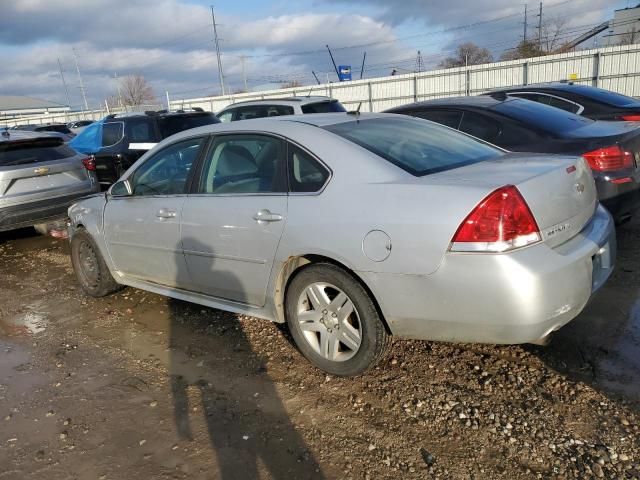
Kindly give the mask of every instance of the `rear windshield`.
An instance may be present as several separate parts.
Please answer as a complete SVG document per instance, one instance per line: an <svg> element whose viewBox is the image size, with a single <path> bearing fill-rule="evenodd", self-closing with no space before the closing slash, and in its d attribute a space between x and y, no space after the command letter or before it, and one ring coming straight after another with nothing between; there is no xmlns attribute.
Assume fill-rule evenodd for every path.
<svg viewBox="0 0 640 480"><path fill-rule="evenodd" d="M618 107L636 106L640 107L640 101L630 97L611 91L598 88L581 85L574 85L567 91L576 93L592 99L596 101Z"/></svg>
<svg viewBox="0 0 640 480"><path fill-rule="evenodd" d="M216 116L210 113L199 115L176 115L164 117L159 119L159 125L162 137L165 138L182 131L202 126L221 122Z"/></svg>
<svg viewBox="0 0 640 480"><path fill-rule="evenodd" d="M593 120L547 105L531 101L519 99L512 99L495 105L491 109L511 118L515 119L523 123L554 135L568 133L579 128L592 124Z"/></svg>
<svg viewBox="0 0 640 480"><path fill-rule="evenodd" d="M446 127L421 119L394 116L394 118L379 118L342 123L322 127L327 130L351 141L374 153L415 176L422 176L459 167L502 156L503 151Z"/></svg>
<svg viewBox="0 0 640 480"><path fill-rule="evenodd" d="M64 144L60 138L53 137L51 138L42 138L25 141L5 142L0 142L0 166L6 166L42 162L61 159L73 156L76 154L74 150Z"/></svg>
<svg viewBox="0 0 640 480"><path fill-rule="evenodd" d="M331 101L324 101L316 103L312 103L306 104L301 106L302 112L306 114L313 113L323 113L342 112L346 112L346 110L342 104L336 100Z"/></svg>

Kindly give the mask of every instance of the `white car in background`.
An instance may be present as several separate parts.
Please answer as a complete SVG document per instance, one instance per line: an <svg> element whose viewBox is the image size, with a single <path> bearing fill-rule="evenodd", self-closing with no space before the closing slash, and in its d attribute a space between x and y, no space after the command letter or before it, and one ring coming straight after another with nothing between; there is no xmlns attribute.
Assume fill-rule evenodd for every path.
<svg viewBox="0 0 640 480"><path fill-rule="evenodd" d="M221 122L225 122L286 115L298 115L314 113L323 113L346 112L345 108L338 100L323 96L307 96L305 97L294 97L267 99L242 102L235 103L227 107L217 114Z"/></svg>

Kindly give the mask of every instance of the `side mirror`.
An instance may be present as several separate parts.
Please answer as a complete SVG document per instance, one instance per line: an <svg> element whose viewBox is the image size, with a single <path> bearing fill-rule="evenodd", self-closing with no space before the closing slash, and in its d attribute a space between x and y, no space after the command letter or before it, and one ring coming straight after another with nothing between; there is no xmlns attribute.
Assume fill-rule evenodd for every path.
<svg viewBox="0 0 640 480"><path fill-rule="evenodd" d="M133 190L129 180L120 180L113 184L109 190L109 194L113 197L125 197L133 195Z"/></svg>

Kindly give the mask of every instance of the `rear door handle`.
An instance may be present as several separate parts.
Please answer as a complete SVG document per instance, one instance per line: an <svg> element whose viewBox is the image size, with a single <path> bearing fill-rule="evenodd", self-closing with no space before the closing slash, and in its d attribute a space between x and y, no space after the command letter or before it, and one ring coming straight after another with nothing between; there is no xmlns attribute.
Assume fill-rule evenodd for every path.
<svg viewBox="0 0 640 480"><path fill-rule="evenodd" d="M165 208L160 208L156 214L156 217L162 219L167 219L174 218L176 217L176 213L175 211L171 211Z"/></svg>
<svg viewBox="0 0 640 480"><path fill-rule="evenodd" d="M275 222L280 221L283 219L282 215L270 212L268 209L262 209L257 212L253 217L258 223L265 222Z"/></svg>

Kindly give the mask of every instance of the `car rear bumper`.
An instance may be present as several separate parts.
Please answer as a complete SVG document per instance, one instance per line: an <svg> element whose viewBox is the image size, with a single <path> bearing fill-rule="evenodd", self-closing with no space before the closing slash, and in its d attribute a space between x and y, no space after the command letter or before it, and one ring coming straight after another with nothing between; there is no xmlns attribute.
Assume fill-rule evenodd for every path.
<svg viewBox="0 0 640 480"><path fill-rule="evenodd" d="M593 219L578 235L560 246L552 248L544 244L538 244L505 254L450 253L445 256L441 265L434 274L423 276L358 272L373 292L393 334L401 337L431 340L506 344L525 343L538 343L548 335L573 319L580 313L594 292L603 285L613 271L616 252L616 244L614 224L611 215L600 205Z"/></svg>
<svg viewBox="0 0 640 480"><path fill-rule="evenodd" d="M19 228L31 226L39 223L44 223L66 217L67 213L68 207L80 199L97 191L97 183L95 188L90 190L69 195L45 199L31 202L0 207L0 231L12 230Z"/></svg>

